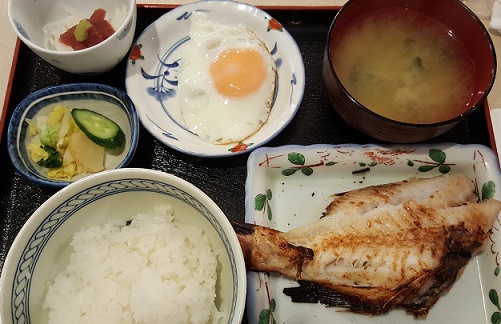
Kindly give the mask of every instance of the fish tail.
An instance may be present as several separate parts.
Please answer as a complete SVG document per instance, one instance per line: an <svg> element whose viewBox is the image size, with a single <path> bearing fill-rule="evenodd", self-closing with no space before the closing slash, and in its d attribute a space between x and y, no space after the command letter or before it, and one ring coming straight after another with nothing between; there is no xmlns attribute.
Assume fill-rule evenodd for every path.
<svg viewBox="0 0 501 324"><path fill-rule="evenodd" d="M313 260L314 251L306 247L293 245L281 236L282 232L262 226L250 224L244 224L232 222L232 226L237 234L238 239L244 255L247 269L255 271L268 272L277 272L293 278L300 279L303 265L305 262Z"/></svg>

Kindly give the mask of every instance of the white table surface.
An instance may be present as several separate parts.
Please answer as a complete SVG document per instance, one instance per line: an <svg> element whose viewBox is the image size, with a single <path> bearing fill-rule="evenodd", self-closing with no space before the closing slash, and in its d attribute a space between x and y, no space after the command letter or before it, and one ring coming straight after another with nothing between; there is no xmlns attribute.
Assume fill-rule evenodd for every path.
<svg viewBox="0 0 501 324"><path fill-rule="evenodd" d="M0 29L2 33L0 40L0 119L2 115L2 109L5 109L7 100L6 94L10 77L17 38L8 20L7 0L0 0L0 6L2 9L0 13ZM497 77L488 99L494 131L498 139L498 155L501 157L501 77ZM270 6L274 5L283 6L341 6L346 2L343 0L304 0L300 1L296 0L247 0L246 2L258 6ZM501 33L493 30L489 30L496 49L498 53L498 76L501 75ZM137 0L137 4L183 4L193 1L185 0L171 1L165 0ZM488 27L490 19L482 19L483 23ZM465 0L465 4L469 5L468 1L473 2L480 0ZM0 125L2 121L6 124L8 122L0 120Z"/></svg>

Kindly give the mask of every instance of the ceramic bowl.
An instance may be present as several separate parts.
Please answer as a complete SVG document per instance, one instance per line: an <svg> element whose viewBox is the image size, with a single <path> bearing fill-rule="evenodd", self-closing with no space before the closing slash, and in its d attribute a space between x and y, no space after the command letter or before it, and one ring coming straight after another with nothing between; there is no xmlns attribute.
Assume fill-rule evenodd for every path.
<svg viewBox="0 0 501 324"><path fill-rule="evenodd" d="M139 122L133 102L129 98L126 93L116 88L101 84L89 83L79 83L47 87L31 94L24 99L15 109L9 123L7 137L9 155L14 166L22 176L42 186L61 187L65 186L88 175L90 173L83 173L70 179L54 179L47 176L48 169L40 166L32 161L27 147L32 141L32 137L29 133L27 119L32 119L38 116L47 116L59 103L71 109L75 107L89 109L102 114L116 122L121 128L125 134L126 138L125 146L118 151L105 149L105 169L121 168L128 165L135 153L139 137Z"/></svg>
<svg viewBox="0 0 501 324"><path fill-rule="evenodd" d="M49 0L43 1L21 0L8 0L8 14L11 25L18 36L30 49L47 62L65 71L78 74L94 74L103 73L115 67L126 55L130 48L134 36L137 14L135 0L110 0L106 1L92 0L81 1L75 0ZM57 50L55 44L59 39L58 35L78 23L81 19L88 18L98 8L106 9L106 18L114 28L115 32L110 37L98 44L85 49L74 51L67 51ZM54 38L54 43L48 40Z"/></svg>
<svg viewBox="0 0 501 324"><path fill-rule="evenodd" d="M222 323L240 323L244 312L246 291L246 271L242 252L236 235L229 221L219 207L203 192L184 180L169 174L158 171L131 168L107 171L87 177L64 188L51 197L32 214L15 239L8 253L1 275L1 322L5 324L22 322L29 323L47 323L48 311L42 307L47 291L47 283L67 266L72 248L70 243L75 233L89 227L106 224L111 220L127 221L139 214L152 214L155 206L164 205L173 206L175 221L200 227L209 239L212 250L218 254L218 284L216 290L216 306L227 315Z"/></svg>
<svg viewBox="0 0 501 324"><path fill-rule="evenodd" d="M323 76L328 96L333 107L344 120L358 130L380 140L398 143L407 143L423 141L439 135L447 131L463 120L472 112L482 105L491 89L493 84L496 72L496 58L494 46L487 30L475 14L459 1L453 0L425 1L384 0L375 2L368 0L350 0L341 9L334 18L328 34L323 63ZM343 84L333 62L335 57L339 55L339 44L348 29L352 26L359 24L366 17L381 11L396 10L400 10L406 21L412 21L417 15L418 19L430 19L442 26L441 33L446 33L464 48L465 58L473 63L472 84L464 93L471 93L470 98L458 103L456 107L461 107L453 117L449 117L444 120L438 119L429 123L423 120L419 124L412 121L403 122L381 116L365 106L346 89L347 81ZM424 95L420 95L415 99L419 102L428 99L425 97L437 97L444 96L445 91L440 91L429 84L429 88ZM384 30L377 38L382 39L388 36ZM466 78L460 77L450 81L456 83ZM388 95L386 103L396 97ZM407 89L411 96L415 95L414 90ZM430 110L419 113L423 115L429 115ZM439 105L432 109L442 109L443 105ZM433 57L438 57L437 51Z"/></svg>
<svg viewBox="0 0 501 324"><path fill-rule="evenodd" d="M204 157L226 157L247 152L268 142L280 133L290 122L295 115L303 97L305 82L304 65L300 51L295 41L282 25L265 12L251 5L232 1L201 1L180 6L168 12L145 29L133 46L126 69L126 86L127 92L136 105L139 117L144 127L162 143L185 154ZM177 76L179 72L179 65L182 59L181 51L188 45L192 14L196 11L204 11L209 19L226 25L235 26L242 25L249 28L265 43L277 65L277 91L269 118L262 128L241 143L222 145L216 145L203 140L191 132L186 127L177 102Z"/></svg>

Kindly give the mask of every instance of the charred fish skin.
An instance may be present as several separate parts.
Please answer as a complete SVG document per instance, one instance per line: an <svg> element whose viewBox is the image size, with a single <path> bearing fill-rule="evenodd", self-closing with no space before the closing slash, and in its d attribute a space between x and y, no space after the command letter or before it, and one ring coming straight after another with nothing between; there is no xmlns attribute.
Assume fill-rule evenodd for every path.
<svg viewBox="0 0 501 324"><path fill-rule="evenodd" d="M376 286L394 289L415 277L420 273L438 266L441 257L450 249L465 248L472 254L483 245L478 242L483 242L490 232L494 219L483 215L497 215L500 203L493 201L441 209L433 209L411 201L396 207L382 208L356 218L347 217L345 222L333 224L333 230L317 237L304 237L292 236L293 231L279 234L291 244L311 248L315 254L313 260L305 263L302 276L303 280L323 281L334 286L343 285L362 287L371 287ZM465 234L460 237L454 235L458 230Z"/></svg>
<svg viewBox="0 0 501 324"><path fill-rule="evenodd" d="M401 308L418 318L425 317L431 308L444 293L448 291L461 274L464 267L472 257L472 251L477 251L480 245L477 241L468 246L457 243L470 234L460 226L447 229L449 233L443 237L448 241L443 244L449 247L439 261L437 266L427 270L396 287L353 285L333 285L329 282L317 282L300 280L298 287L284 288L283 292L294 302L320 303L329 306L345 307L352 312L373 315L378 315L386 313L392 308Z"/></svg>
<svg viewBox="0 0 501 324"><path fill-rule="evenodd" d="M343 307L352 312L376 315L385 313L393 308L402 308L416 317L425 317L442 294L449 290L473 255L482 251L484 241L490 235L493 224L501 209L501 203L493 198L480 203L474 193L473 184L464 174L426 179L410 179L397 183L360 189L337 198L342 200L335 204L331 203L326 211L326 216L312 223L287 232L283 232L251 224L245 232L237 232L249 270L279 273L299 281L300 287L285 288L284 293L294 301L309 302L319 302L327 305ZM412 183L417 184L417 194L413 195L408 192L415 190Z"/></svg>

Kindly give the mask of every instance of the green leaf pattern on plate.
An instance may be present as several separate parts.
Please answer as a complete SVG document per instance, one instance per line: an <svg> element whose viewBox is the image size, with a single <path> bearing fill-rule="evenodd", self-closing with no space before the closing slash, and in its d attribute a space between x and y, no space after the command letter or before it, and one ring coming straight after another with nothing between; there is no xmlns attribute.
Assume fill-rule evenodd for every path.
<svg viewBox="0 0 501 324"><path fill-rule="evenodd" d="M377 164L377 162L373 161L369 163L361 162L359 162L359 166L364 167L375 167Z"/></svg>
<svg viewBox="0 0 501 324"><path fill-rule="evenodd" d="M268 309L264 309L260 312L259 317L259 324L276 324L276 321L273 316L273 312L275 311L276 307L276 303L275 299L272 298L269 303L269 307Z"/></svg>
<svg viewBox="0 0 501 324"><path fill-rule="evenodd" d="M501 324L501 307L499 301L499 296L496 289L489 289L489 298L492 303L497 307L498 311L494 312L491 316L491 324ZM493 197L495 193L495 183L492 181L487 181L482 185L481 200L485 200ZM494 270L494 274L497 278L501 270L499 265L499 263Z"/></svg>
<svg viewBox="0 0 501 324"><path fill-rule="evenodd" d="M491 316L491 323L496 324L500 324L501 322L501 308L499 302L499 297L497 292L495 289L491 289L489 292L489 298L492 303L497 307L498 311L494 312Z"/></svg>
<svg viewBox="0 0 501 324"><path fill-rule="evenodd" d="M308 176L312 175L314 171L312 168L322 166L332 166L336 164L333 160L325 163L322 161L318 163L310 165L305 165L306 161L305 156L300 153L292 152L288 154L288 161L295 166L282 170L282 175L286 176L290 176L294 174L300 170L303 175Z"/></svg>
<svg viewBox="0 0 501 324"><path fill-rule="evenodd" d="M268 219L271 220L272 218L272 211L269 202L272 198L272 192L269 188L265 194L257 194L254 200L254 207L256 210L266 212L267 214Z"/></svg>
<svg viewBox="0 0 501 324"><path fill-rule="evenodd" d="M481 200L485 200L493 197L495 193L495 185L493 181L489 181L485 183L484 183L482 187L482 193Z"/></svg>
<svg viewBox="0 0 501 324"><path fill-rule="evenodd" d="M437 149L429 149L428 155L433 162L427 161L409 161L406 163L410 166L414 166L415 162L423 163L418 168L418 172L428 172L438 168L438 171L442 174L446 174L451 171L451 166L455 164L446 164L446 154L444 151Z"/></svg>

